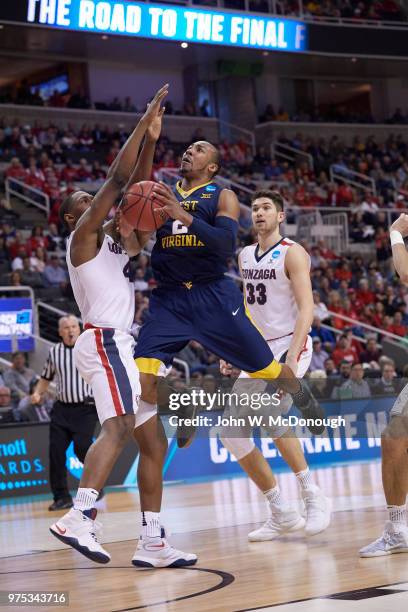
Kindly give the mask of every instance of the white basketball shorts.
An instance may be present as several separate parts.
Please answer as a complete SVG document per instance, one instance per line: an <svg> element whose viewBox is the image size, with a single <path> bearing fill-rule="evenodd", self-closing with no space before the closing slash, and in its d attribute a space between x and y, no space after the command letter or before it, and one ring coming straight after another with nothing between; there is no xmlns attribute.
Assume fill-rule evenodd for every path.
<svg viewBox="0 0 408 612"><path fill-rule="evenodd" d="M91 328L85 330L78 339L74 347L74 362L79 372L84 379L92 388L99 420L101 424L109 418L130 414L136 414L136 427L142 423L137 423L139 402L141 391L139 373L133 358L134 339L130 334L113 328Z"/></svg>

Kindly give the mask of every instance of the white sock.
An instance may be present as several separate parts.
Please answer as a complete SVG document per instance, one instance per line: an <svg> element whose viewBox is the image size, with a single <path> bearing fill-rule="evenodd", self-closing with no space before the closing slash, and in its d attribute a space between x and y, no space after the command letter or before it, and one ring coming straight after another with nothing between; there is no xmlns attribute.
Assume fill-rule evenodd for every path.
<svg viewBox="0 0 408 612"><path fill-rule="evenodd" d="M407 527L407 518L406 505L399 506L393 505L388 505L387 507L389 518L393 525L397 527L402 527L400 526Z"/></svg>
<svg viewBox="0 0 408 612"><path fill-rule="evenodd" d="M142 535L143 539L150 538L161 538L161 533L160 514L155 512L147 511L141 511L142 519Z"/></svg>
<svg viewBox="0 0 408 612"><path fill-rule="evenodd" d="M276 485L275 487L269 490L264 492L264 494L270 505L276 508L282 506L283 504L283 500L280 491L279 485Z"/></svg>
<svg viewBox="0 0 408 612"><path fill-rule="evenodd" d="M74 508L82 511L91 509L95 507L95 503L97 498L99 494L96 490L89 488L78 488L77 494L74 501Z"/></svg>
<svg viewBox="0 0 408 612"><path fill-rule="evenodd" d="M315 485L311 472L309 468L306 469L297 473L295 473L295 475L298 481L299 485L302 490L309 489L313 488Z"/></svg>

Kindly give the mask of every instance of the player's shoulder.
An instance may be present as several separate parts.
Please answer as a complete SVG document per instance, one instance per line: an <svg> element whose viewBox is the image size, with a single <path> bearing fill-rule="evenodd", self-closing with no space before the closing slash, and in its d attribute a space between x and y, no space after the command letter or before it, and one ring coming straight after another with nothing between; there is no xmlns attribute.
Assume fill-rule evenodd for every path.
<svg viewBox="0 0 408 612"><path fill-rule="evenodd" d="M304 247L299 243L286 237L284 237L281 242L279 246L287 247L288 251L288 252L295 253L302 253L308 255L308 254Z"/></svg>
<svg viewBox="0 0 408 612"><path fill-rule="evenodd" d="M242 261L243 257L248 256L254 253L258 245L258 243L257 242L250 245L243 247L239 254L239 257Z"/></svg>

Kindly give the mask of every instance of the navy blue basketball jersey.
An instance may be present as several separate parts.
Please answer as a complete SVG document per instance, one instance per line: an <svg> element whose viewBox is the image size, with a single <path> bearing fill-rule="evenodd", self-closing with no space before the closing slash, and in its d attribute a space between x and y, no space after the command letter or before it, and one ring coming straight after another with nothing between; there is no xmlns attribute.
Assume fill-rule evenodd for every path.
<svg viewBox="0 0 408 612"><path fill-rule="evenodd" d="M189 284L201 283L221 278L227 269L225 255L221 255L208 247L200 239L178 220L169 219L157 232L155 245L152 252L151 261L154 276L160 285ZM178 182L173 190L182 207L193 216L204 221L210 225L214 226L218 208L218 202L222 188L211 182L184 192Z"/></svg>

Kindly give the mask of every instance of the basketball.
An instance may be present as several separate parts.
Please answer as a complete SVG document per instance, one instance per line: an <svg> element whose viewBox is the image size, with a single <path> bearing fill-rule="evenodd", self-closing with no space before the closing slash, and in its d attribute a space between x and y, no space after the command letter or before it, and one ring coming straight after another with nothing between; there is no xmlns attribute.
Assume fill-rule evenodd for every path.
<svg viewBox="0 0 408 612"><path fill-rule="evenodd" d="M156 201L152 192L155 182L151 181L141 181L130 186L123 198L121 206L121 212L126 222L132 227L141 231L154 231L160 228L166 222L169 217L157 199Z"/></svg>

